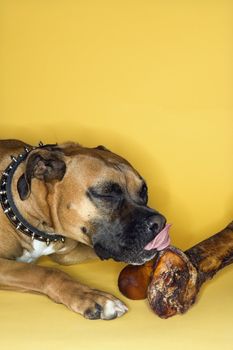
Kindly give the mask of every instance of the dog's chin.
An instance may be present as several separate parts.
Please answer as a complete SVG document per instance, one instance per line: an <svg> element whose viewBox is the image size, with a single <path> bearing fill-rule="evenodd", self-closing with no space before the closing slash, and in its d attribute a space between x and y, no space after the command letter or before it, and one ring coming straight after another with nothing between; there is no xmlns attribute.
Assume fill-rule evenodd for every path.
<svg viewBox="0 0 233 350"><path fill-rule="evenodd" d="M148 252L142 252L141 255L139 255L136 257L133 256L116 258L112 257L112 259L119 262L123 262L132 265L142 265L146 263L146 262L151 260L156 256L158 252L157 250L153 250L152 252L151 250L149 255Z"/></svg>
<svg viewBox="0 0 233 350"><path fill-rule="evenodd" d="M136 254L132 252L129 251L125 252L120 253L122 254L117 254L108 250L102 250L98 245L94 246L94 250L98 257L102 260L107 260L112 259L117 262L122 262L133 265L142 265L148 261L152 259L157 255L158 251L155 249L149 251L145 250L144 249Z"/></svg>
<svg viewBox="0 0 233 350"><path fill-rule="evenodd" d="M126 262L127 263L133 265L142 265L146 263L146 262L151 260L159 253L157 252L159 251L155 250L154 249L152 254L147 254L147 256L146 256L141 259L133 259Z"/></svg>

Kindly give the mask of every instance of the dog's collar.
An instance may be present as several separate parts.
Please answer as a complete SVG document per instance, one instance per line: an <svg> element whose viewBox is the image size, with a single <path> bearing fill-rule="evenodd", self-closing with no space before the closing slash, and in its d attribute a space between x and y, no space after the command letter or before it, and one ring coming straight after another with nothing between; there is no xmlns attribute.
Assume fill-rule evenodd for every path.
<svg viewBox="0 0 233 350"><path fill-rule="evenodd" d="M12 161L10 163L2 174L0 181L0 200L2 208L5 214L16 229L30 237L33 241L34 239L44 242L49 245L51 241L55 242L58 241L65 242L65 237L61 235L53 234L49 234L39 230L26 221L20 213L14 202L12 194L11 187L13 176L16 170L21 162L25 161L31 151L40 148L44 148L50 146L57 146L55 145L44 145L41 141L37 147L25 147L25 152L17 156L11 156Z"/></svg>

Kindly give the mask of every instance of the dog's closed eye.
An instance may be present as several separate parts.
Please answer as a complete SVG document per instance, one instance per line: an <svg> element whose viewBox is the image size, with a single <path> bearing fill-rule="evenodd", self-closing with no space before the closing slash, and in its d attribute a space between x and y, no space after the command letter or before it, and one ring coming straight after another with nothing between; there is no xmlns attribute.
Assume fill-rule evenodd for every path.
<svg viewBox="0 0 233 350"><path fill-rule="evenodd" d="M106 199L117 198L122 196L123 192L119 184L115 183L106 183L103 185L90 188L88 192L95 198L100 198Z"/></svg>

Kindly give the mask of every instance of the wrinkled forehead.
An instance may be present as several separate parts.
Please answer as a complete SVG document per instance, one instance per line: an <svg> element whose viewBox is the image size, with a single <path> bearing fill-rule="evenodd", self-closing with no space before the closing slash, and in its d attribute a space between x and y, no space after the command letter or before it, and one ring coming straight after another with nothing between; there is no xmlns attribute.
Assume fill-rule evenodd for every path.
<svg viewBox="0 0 233 350"><path fill-rule="evenodd" d="M76 176L84 182L87 187L107 182L114 182L126 187L130 191L137 191L141 186L143 182L142 178L136 170L132 167L130 163L123 158L109 151L105 151L101 150L82 148L82 152L75 152L71 155L69 155L70 169Z"/></svg>

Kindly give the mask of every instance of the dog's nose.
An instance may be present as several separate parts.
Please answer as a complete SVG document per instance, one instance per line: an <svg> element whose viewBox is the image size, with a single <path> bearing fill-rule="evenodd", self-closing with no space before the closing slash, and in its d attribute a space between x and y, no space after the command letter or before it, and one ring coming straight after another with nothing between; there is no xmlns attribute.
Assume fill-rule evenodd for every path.
<svg viewBox="0 0 233 350"><path fill-rule="evenodd" d="M166 223L166 220L164 216L160 214L155 214L157 215L153 215L148 218L146 224L147 222L147 230L150 232L155 233L159 233L164 227Z"/></svg>

